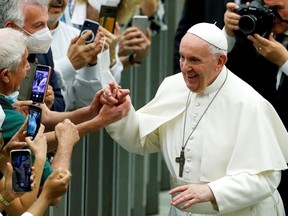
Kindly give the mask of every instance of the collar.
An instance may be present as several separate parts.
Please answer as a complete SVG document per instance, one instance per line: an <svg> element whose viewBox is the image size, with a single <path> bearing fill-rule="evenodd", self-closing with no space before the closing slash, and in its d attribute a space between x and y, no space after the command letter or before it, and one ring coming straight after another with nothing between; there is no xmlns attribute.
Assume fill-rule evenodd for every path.
<svg viewBox="0 0 288 216"><path fill-rule="evenodd" d="M205 89L205 90L201 93L205 95L206 94L210 94L218 90L222 85L224 83L228 72L226 66L224 65L221 71L214 82Z"/></svg>

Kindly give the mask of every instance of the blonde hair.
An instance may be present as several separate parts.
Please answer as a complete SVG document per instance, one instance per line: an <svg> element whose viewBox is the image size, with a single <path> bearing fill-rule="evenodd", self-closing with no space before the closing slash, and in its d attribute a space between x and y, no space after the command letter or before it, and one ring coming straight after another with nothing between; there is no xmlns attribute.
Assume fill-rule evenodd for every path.
<svg viewBox="0 0 288 216"><path fill-rule="evenodd" d="M117 20L120 25L126 25L131 19L136 12L140 7L142 2L142 0L121 0L119 4L118 3Z"/></svg>

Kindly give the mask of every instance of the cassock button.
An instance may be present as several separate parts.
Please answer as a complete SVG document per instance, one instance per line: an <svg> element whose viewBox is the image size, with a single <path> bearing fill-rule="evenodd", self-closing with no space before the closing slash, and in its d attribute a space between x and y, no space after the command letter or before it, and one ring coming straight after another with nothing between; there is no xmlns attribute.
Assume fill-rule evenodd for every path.
<svg viewBox="0 0 288 216"><path fill-rule="evenodd" d="M196 112L193 116L194 119L197 118L198 114Z"/></svg>
<svg viewBox="0 0 288 216"><path fill-rule="evenodd" d="M190 157L186 159L188 160L186 161L191 162L191 158Z"/></svg>
<svg viewBox="0 0 288 216"><path fill-rule="evenodd" d="M188 169L186 169L186 173L189 173L191 171Z"/></svg>
<svg viewBox="0 0 288 216"><path fill-rule="evenodd" d="M187 147L187 151L190 151L190 147Z"/></svg>
<svg viewBox="0 0 288 216"><path fill-rule="evenodd" d="M190 136L190 138L188 139L193 140L194 138L194 136Z"/></svg>
<svg viewBox="0 0 288 216"><path fill-rule="evenodd" d="M196 106L200 106L200 103L198 102L197 101Z"/></svg>

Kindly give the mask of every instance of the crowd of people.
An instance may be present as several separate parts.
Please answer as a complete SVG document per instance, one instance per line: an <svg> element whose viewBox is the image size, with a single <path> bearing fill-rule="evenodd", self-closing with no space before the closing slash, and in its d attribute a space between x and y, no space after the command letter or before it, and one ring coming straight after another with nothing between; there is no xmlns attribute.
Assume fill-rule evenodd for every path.
<svg viewBox="0 0 288 216"><path fill-rule="evenodd" d="M285 185L288 156L288 116L286 98L288 91L288 55L285 38L288 33L288 3L284 0L254 0L251 9L245 1L224 1L207 0L191 5L191 1L186 0L184 10L175 37L174 75L165 78L159 87L155 96L148 104L138 110L133 107L129 90L121 87L121 75L125 68L140 65L148 56L153 35L166 25L163 20L157 23L159 11L163 9L163 2L158 0L125 0L103 1L91 0L0 0L0 118L1 136L0 171L0 212L10 215L43 215L48 206L58 205L67 190L71 177L70 166L73 149L80 138L92 132L105 128L111 137L127 151L138 154L161 152L170 174L171 196L170 216L201 215L251 215L268 216L285 215L288 208L288 196ZM13 169L10 156L11 149L29 148L32 154L31 192L19 193L13 190ZM88 19L98 22L101 6L107 4L118 7L114 33L100 26L92 43L86 43L92 32L80 33L84 21ZM266 16L271 12L273 25L265 36L256 30L248 35L239 26L241 20L240 7L247 7L246 13L258 10ZM43 103L36 103L23 96L27 92L35 69L38 64L50 66L49 84ZM26 134L30 104L38 105L42 109L40 130L33 139ZM147 15L151 24L144 32L130 24L134 15ZM53 153L53 159L48 161L48 153ZM215 10L214 3L222 10Z"/></svg>

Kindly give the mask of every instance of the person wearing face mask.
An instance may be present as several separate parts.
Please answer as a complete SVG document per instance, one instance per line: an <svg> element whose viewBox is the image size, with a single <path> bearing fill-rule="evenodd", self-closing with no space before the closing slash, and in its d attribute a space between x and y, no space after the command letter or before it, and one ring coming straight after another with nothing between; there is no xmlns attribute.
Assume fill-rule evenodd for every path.
<svg viewBox="0 0 288 216"><path fill-rule="evenodd" d="M52 68L47 92L45 98L45 102L51 110L60 111L65 111L65 103L60 89L57 82L57 77L54 71L54 65L51 50L49 49L53 38L52 37L47 26L47 17L45 16L47 9L47 5L45 0L20 1L14 0L9 1L7 0L0 0L0 28L11 27L23 32L29 36L27 45L29 53L28 61L30 62L31 70L27 75L25 82L21 86L19 98L21 100L27 100L27 93L29 90L29 80L30 74L34 74L35 68L37 64L41 64L48 65ZM18 93L14 93L12 97L16 97ZM33 11L39 11L39 13L33 13Z"/></svg>
<svg viewBox="0 0 288 216"><path fill-rule="evenodd" d="M266 10L266 21L260 24L263 28L257 28L255 32L251 31L245 32L244 21L240 28L240 16L239 5L234 3L228 3L224 18L225 26L223 30L227 37L229 46L229 50L227 66L237 75L248 83L273 105L288 131L288 105L287 101L288 95L288 53L287 49L288 39L288 1L284 0L264 0L263 4L272 12L273 16L267 15L271 13ZM286 213L288 215L288 195L287 191L288 171L282 171L282 179L279 187L279 191L282 197ZM255 9L256 0L250 2L251 7ZM261 21L258 18L256 24ZM262 5L261 0L259 5Z"/></svg>
<svg viewBox="0 0 288 216"><path fill-rule="evenodd" d="M111 80L116 81L118 84L120 82L121 74L123 67L120 61L116 59L116 62L110 67L109 45L113 42L109 36L108 38L109 32L100 26L93 42L88 44L84 42L88 38L89 34L84 34L79 37L80 33L80 30L61 21L60 18L65 10L67 5L67 0L50 0L48 6L48 11L49 15L48 26L53 37L51 48L53 52L53 57L55 65L55 69L61 78L61 82L60 86L66 103L66 110L73 110L88 105L92 100L95 93ZM106 83L102 81L107 80ZM106 63L108 64L106 68Z"/></svg>

